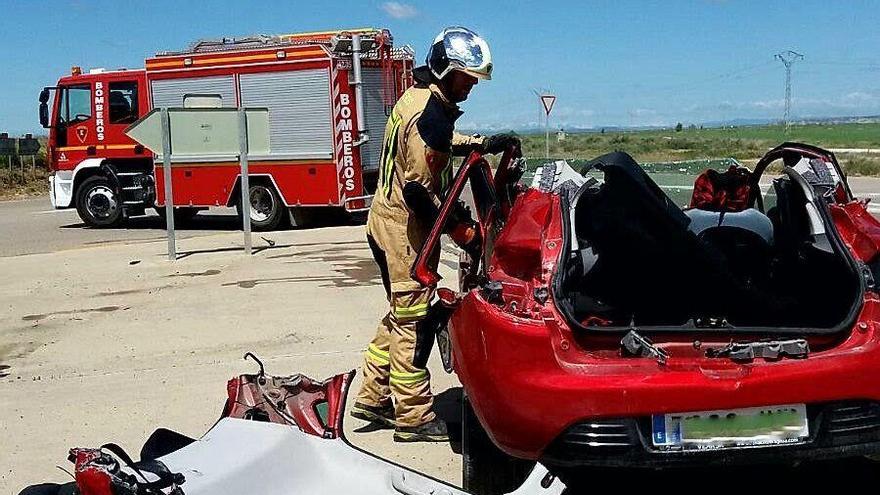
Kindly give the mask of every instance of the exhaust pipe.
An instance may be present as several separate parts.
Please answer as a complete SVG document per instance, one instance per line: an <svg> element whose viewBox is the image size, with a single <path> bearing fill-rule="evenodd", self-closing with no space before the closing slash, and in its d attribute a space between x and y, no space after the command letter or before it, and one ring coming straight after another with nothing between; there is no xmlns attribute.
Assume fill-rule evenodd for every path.
<svg viewBox="0 0 880 495"><path fill-rule="evenodd" d="M358 140L351 145L355 146L359 146L370 140L369 131L366 129L363 105L363 94L361 70L361 38L360 34L352 34L352 65L354 77L353 85L355 86L357 121Z"/></svg>

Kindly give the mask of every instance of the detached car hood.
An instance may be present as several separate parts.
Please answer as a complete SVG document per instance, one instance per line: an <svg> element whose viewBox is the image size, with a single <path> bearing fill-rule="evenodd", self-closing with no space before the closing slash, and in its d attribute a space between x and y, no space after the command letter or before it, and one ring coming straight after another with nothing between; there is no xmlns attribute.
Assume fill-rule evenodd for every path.
<svg viewBox="0 0 880 495"><path fill-rule="evenodd" d="M467 493L442 482L356 449L340 438L324 439L305 433L295 427L224 417L205 436L180 450L159 458L171 471L180 473L187 479L181 486L185 494L238 495L242 494L287 495L296 493L361 494L442 494L457 495ZM514 493L529 494L547 493L552 494L561 493L559 486L547 489L541 487L541 482L547 474L546 469L539 465L523 486Z"/></svg>
<svg viewBox="0 0 880 495"><path fill-rule="evenodd" d="M244 374L229 381L227 402L221 419L198 441L164 429L157 430L142 448L139 461L134 461L118 446L111 444L91 449L71 448L70 459L74 464L75 482L64 485L44 484L28 487L20 494L141 495L289 495L296 493L430 495L467 495L462 490L354 447L342 436L342 420L346 396L354 370L319 382L299 374L283 377L266 375L260 363L260 374ZM515 494L561 494L566 486L539 463Z"/></svg>

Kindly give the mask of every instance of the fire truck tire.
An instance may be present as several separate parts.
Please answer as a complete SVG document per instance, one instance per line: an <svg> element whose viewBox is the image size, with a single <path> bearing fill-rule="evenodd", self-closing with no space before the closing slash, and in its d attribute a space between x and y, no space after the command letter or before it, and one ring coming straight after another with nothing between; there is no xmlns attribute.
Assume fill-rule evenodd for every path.
<svg viewBox="0 0 880 495"><path fill-rule="evenodd" d="M496 495L511 492L521 485L529 475L535 464L534 462L519 459L509 456L494 445L483 428L475 414L468 398L465 394L462 398L462 435L461 439L463 487L466 492L476 495Z"/></svg>
<svg viewBox="0 0 880 495"><path fill-rule="evenodd" d="M104 176L93 176L84 180L77 190L76 201L77 212L83 221L91 227L111 227L119 225L123 219L123 207L120 199L116 193L114 185Z"/></svg>
<svg viewBox="0 0 880 495"><path fill-rule="evenodd" d="M249 186L249 192L250 206L249 210L252 229L256 231L266 231L278 229L286 215L286 208L273 186L260 183L254 183ZM242 208L239 200L236 204L236 208L240 219L242 215Z"/></svg>

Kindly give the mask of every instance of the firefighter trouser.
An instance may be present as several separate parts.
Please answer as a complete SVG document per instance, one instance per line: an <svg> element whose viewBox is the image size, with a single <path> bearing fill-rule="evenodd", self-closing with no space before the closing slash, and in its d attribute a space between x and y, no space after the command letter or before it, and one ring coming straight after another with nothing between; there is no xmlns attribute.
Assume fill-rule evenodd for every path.
<svg viewBox="0 0 880 495"><path fill-rule="evenodd" d="M381 273L390 307L389 311L381 320L375 336L366 349L363 370L364 381L357 400L368 405L381 406L388 404L392 396L396 401L395 412L396 421L399 426L417 426L434 419L435 415L432 410L433 398L430 387L430 378L426 365L425 344L429 353L432 342L418 333L419 322L427 315L432 292L429 287L417 291L391 292L385 254L369 235L368 241Z"/></svg>

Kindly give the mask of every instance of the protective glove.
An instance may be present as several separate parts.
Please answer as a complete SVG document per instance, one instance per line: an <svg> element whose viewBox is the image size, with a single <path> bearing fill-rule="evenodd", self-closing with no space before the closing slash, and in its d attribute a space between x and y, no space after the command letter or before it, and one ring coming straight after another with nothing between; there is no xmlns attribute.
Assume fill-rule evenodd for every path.
<svg viewBox="0 0 880 495"><path fill-rule="evenodd" d="M448 234L456 244L458 246L464 250L474 259L479 259L482 241L478 225L473 222L460 222Z"/></svg>
<svg viewBox="0 0 880 495"><path fill-rule="evenodd" d="M484 139L482 147L483 153L492 154L500 153L512 146L521 146L521 139L514 133L502 133L490 136Z"/></svg>
<svg viewBox="0 0 880 495"><path fill-rule="evenodd" d="M449 225L457 225L463 223L473 224L474 220L469 206L466 205L463 200L458 200L453 206L449 221Z"/></svg>
<svg viewBox="0 0 880 495"><path fill-rule="evenodd" d="M406 205L414 214L416 219L421 222L424 228L430 229L436 221L439 215L439 211L435 204L433 203L427 190L423 184L413 181L406 183L403 189L403 198Z"/></svg>

